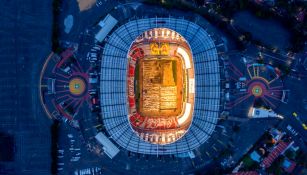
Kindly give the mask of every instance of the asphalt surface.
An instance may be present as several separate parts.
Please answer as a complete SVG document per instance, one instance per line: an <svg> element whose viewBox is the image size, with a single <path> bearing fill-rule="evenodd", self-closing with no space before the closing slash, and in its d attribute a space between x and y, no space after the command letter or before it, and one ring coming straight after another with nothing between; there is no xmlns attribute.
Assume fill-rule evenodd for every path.
<svg viewBox="0 0 307 175"><path fill-rule="evenodd" d="M37 0L31 1L25 1L18 0L14 1L2 1L0 4L0 19L1 23L0 28L0 90L0 131L11 134L14 138L15 147L14 160L10 162L0 162L0 174L50 174L50 164L51 166L50 149L51 142L50 135L50 126L51 122L46 116L41 108L38 96L38 80L41 66L51 49L52 11L51 1L48 0L44 1Z"/></svg>
<svg viewBox="0 0 307 175"><path fill-rule="evenodd" d="M283 115L285 119L284 119L282 124L281 126L285 131L288 125L292 126L299 134L293 138L295 138L302 139L305 144L307 143L307 130L304 130L302 123L307 123L307 111L305 107L303 107L307 104L303 101L306 99L307 95L306 89L307 85L307 81L306 78L301 79L299 80L293 77L289 77L285 79L285 88L290 91L289 92L289 98L287 104L283 104L278 108L277 112ZM300 118L300 122L297 118L293 116L293 112L297 113L299 118ZM306 147L304 151L307 151Z"/></svg>

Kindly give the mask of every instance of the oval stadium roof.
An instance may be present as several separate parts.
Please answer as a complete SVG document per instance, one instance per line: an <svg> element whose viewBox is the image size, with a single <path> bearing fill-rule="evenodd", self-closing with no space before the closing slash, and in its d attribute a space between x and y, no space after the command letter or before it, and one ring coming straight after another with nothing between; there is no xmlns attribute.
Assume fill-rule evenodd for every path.
<svg viewBox="0 0 307 175"><path fill-rule="evenodd" d="M185 19L167 18L148 18L134 20L120 26L109 36L104 46L101 63L100 91L102 120L109 135L115 142L123 148L133 152L158 155L165 154L175 154L188 152L198 147L206 141L211 135L214 130L219 117L220 107L220 80L219 57L216 45L209 33L205 29L194 23ZM165 145L156 145L145 141L136 135L133 131L129 123L128 116L127 87L127 74L128 62L127 55L131 45L136 38L145 31L156 27L168 28L177 32L183 36L189 43L193 54L195 74L195 102L193 118L191 126L187 133L180 139L173 143Z"/></svg>

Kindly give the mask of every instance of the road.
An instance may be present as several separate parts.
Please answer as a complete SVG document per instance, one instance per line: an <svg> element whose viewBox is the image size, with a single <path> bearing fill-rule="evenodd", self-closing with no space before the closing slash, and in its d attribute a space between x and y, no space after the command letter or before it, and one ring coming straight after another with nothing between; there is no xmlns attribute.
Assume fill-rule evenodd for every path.
<svg viewBox="0 0 307 175"><path fill-rule="evenodd" d="M0 132L9 133L14 137L15 147L15 154L13 162L1 162L0 164L11 170L4 170L4 174L50 174L50 167L51 163L50 150L51 141L50 134L50 126L51 122L44 113L40 105L38 95L38 79L42 64L51 49L52 17L51 0L42 1L38 0L28 1L14 0L16 1L3 1L0 5L0 20L1 22L0 29L0 95L1 99L0 104Z"/></svg>
<svg viewBox="0 0 307 175"><path fill-rule="evenodd" d="M283 122L284 124L282 125L285 130L287 125L291 125L300 135L303 139L306 144L307 142L307 130L303 130L302 123L295 118L292 113L296 112L300 118L301 122L307 123L307 109L306 111L304 100L306 100L307 94L306 90L307 84L306 78L299 80L293 77L289 77L285 79L285 88L289 90L289 97L288 102L287 104L283 104L278 108L276 112L277 112L284 116L285 118Z"/></svg>

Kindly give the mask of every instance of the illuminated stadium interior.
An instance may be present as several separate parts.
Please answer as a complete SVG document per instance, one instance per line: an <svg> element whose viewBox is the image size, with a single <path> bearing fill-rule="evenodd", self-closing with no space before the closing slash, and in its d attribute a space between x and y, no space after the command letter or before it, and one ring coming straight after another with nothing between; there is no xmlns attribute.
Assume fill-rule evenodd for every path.
<svg viewBox="0 0 307 175"><path fill-rule="evenodd" d="M195 23L184 19L174 18L156 18L158 17L132 20L117 27L108 38L104 45L101 57L100 88L100 97L101 117L108 135L114 142L124 149L135 153L155 155L164 155L185 153L197 148L211 137L219 118L221 89L220 79L219 52L223 52L224 46L221 39L213 34L215 29L204 23L202 27ZM151 92L137 96L141 89L149 83L159 87L163 87L163 74L173 74L173 76L164 77L165 84L169 87L174 86L172 93L178 94L182 90L181 102L175 101L169 106L176 110L171 113L159 111L157 107L155 115L147 111L154 110L146 106L137 106L141 100L150 96ZM140 77L139 64L138 60L143 60L145 66L154 61L165 69L160 68L158 81L150 81L149 77ZM182 74L182 86L178 80L179 75L177 70L175 75L172 70L181 66ZM154 93L161 97L159 104L164 96L159 91ZM140 85L145 78L149 81ZM148 70L141 72L147 75ZM171 63L174 59L176 66Z"/></svg>
<svg viewBox="0 0 307 175"><path fill-rule="evenodd" d="M187 42L181 35L174 31L166 28L153 28L142 33L132 44L128 54L128 76L127 80L129 112L129 120L133 129L138 136L151 143L158 144L167 144L175 142L185 134L191 124L194 102L194 71L191 50ZM165 135L172 135L172 137L165 137Z"/></svg>

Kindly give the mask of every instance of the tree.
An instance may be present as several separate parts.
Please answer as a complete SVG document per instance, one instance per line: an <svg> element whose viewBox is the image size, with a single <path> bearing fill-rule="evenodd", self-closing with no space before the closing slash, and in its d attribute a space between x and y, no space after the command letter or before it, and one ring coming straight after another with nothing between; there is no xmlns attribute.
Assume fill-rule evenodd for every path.
<svg viewBox="0 0 307 175"><path fill-rule="evenodd" d="M239 132L240 130L240 126L238 124L234 124L236 125L232 126L232 130L235 132Z"/></svg>

